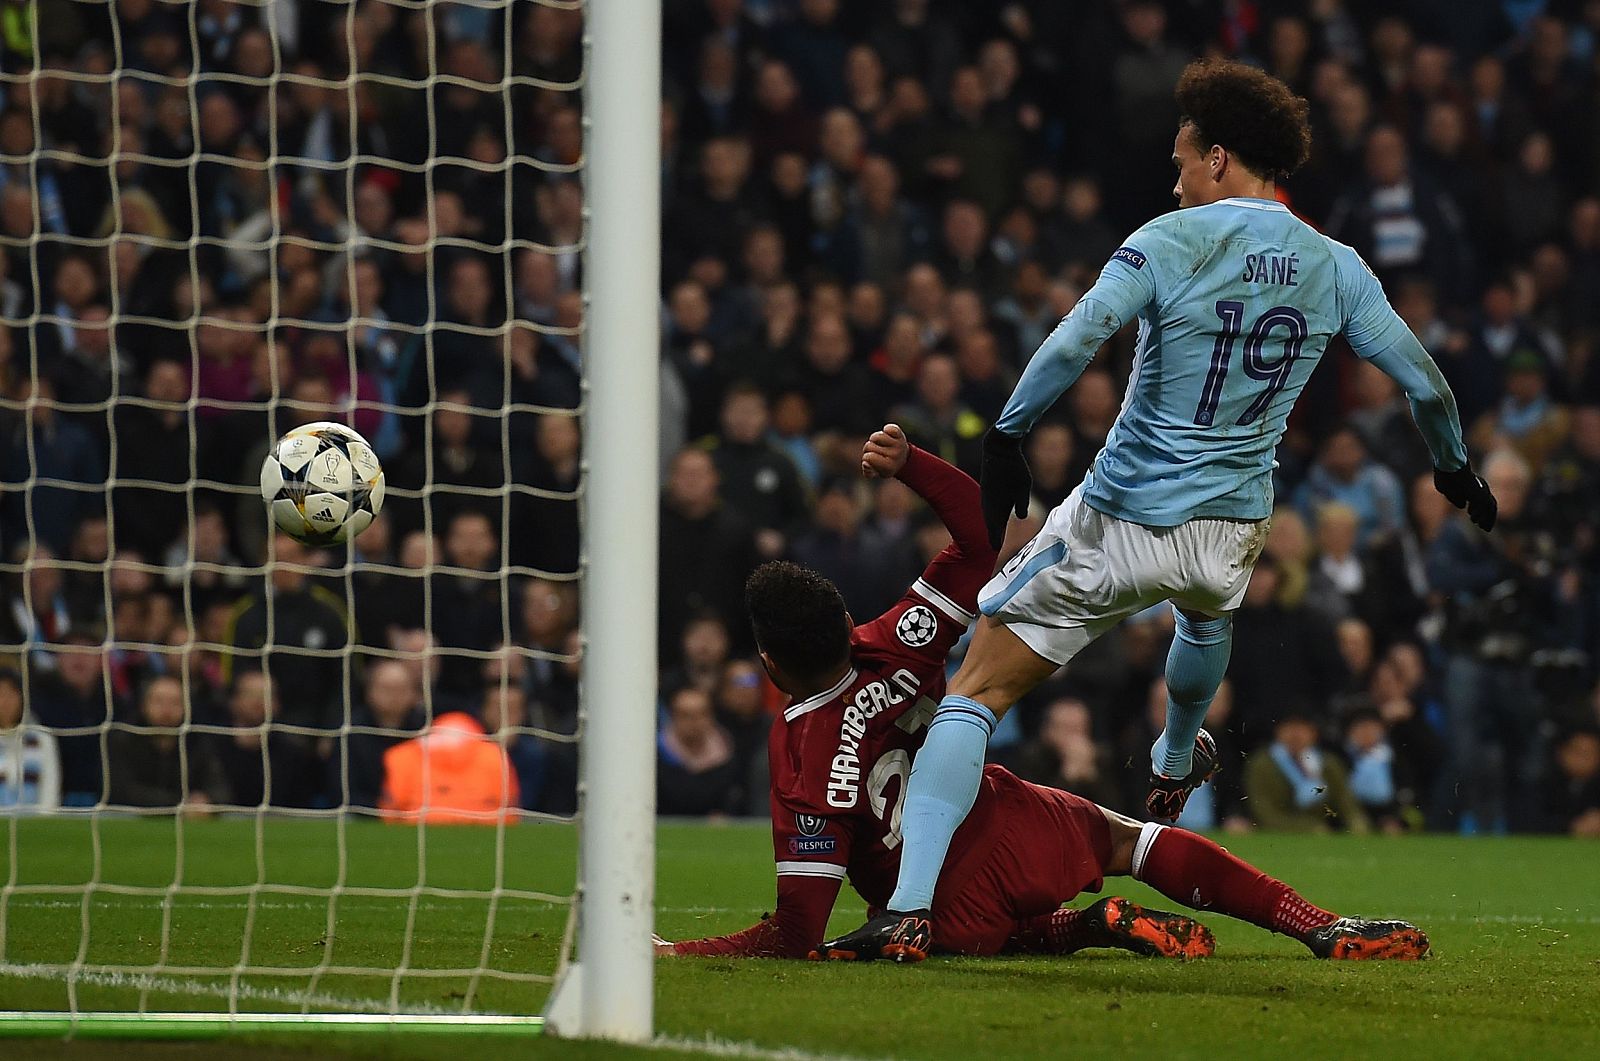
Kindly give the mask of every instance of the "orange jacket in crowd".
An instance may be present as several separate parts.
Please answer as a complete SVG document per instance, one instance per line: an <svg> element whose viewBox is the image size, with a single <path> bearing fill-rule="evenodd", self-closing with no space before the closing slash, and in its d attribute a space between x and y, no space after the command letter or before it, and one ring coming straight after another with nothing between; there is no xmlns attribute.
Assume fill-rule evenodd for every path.
<svg viewBox="0 0 1600 1061"><path fill-rule="evenodd" d="M505 752L472 716L457 711L438 716L432 727L421 736L399 743L384 753L384 786L379 803L384 819L391 822L465 823L490 824L500 821L514 822L520 795L518 783Z"/></svg>

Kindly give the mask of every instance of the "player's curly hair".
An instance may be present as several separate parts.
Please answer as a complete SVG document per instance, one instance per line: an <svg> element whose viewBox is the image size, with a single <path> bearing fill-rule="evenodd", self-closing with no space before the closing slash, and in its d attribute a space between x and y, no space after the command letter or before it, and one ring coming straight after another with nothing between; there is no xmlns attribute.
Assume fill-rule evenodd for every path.
<svg viewBox="0 0 1600 1061"><path fill-rule="evenodd" d="M1301 167L1309 157L1311 146L1308 103L1280 80L1263 71L1238 62L1207 59L1189 63L1180 78L1174 94L1182 115L1181 124L1190 124L1203 151L1220 144L1252 172L1270 181L1288 177Z"/></svg>
<svg viewBox="0 0 1600 1061"><path fill-rule="evenodd" d="M786 561L772 561L759 566L745 583L745 601L758 645L780 669L804 680L822 678L848 659L850 625L843 596L832 582L814 570Z"/></svg>

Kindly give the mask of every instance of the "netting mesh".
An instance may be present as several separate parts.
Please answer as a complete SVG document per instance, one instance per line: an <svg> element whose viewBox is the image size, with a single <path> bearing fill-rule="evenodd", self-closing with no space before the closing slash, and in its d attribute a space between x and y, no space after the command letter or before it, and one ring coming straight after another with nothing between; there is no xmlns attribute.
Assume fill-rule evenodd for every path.
<svg viewBox="0 0 1600 1061"><path fill-rule="evenodd" d="M0 717L0 811L9 815L0 901L0 978L20 1008L248 1008L532 1010L563 959L572 881L576 700L582 210L580 5L549 0L216 0L41 0L4 24L0 150L3 466L0 665L19 694L20 718ZM387 510L358 543L317 551L271 534L254 478L269 444L288 427L322 418L348 422L373 441L389 476Z"/></svg>

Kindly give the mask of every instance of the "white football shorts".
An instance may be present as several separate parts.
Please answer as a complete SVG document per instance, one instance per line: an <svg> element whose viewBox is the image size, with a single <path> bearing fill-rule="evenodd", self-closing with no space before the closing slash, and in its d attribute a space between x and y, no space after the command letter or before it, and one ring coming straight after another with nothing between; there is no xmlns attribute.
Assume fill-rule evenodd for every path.
<svg viewBox="0 0 1600 1061"><path fill-rule="evenodd" d="M1217 616L1237 610L1266 540L1270 520L1248 521L1199 517L1175 527L1151 527L1108 516L1085 503L1076 489L1047 516L1043 529L986 584L979 597L980 612L1001 621L1041 657L1063 666L1099 636L1125 618L1166 599L1188 611Z"/></svg>

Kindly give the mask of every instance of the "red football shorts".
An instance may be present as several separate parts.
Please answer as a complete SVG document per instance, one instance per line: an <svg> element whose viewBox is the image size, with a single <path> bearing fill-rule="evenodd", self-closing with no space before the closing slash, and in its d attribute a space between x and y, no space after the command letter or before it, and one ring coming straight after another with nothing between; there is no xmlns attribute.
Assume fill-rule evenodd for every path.
<svg viewBox="0 0 1600 1061"><path fill-rule="evenodd" d="M1009 784L998 786L1000 801L995 818L1000 828L992 850L979 869L948 897L937 893L933 907L935 940L938 950L973 955L990 955L1000 952L1026 919L1050 912L1082 892L1100 892L1105 865L1111 854L1110 828L1099 806L1073 794L1033 785L1008 776Z"/></svg>

